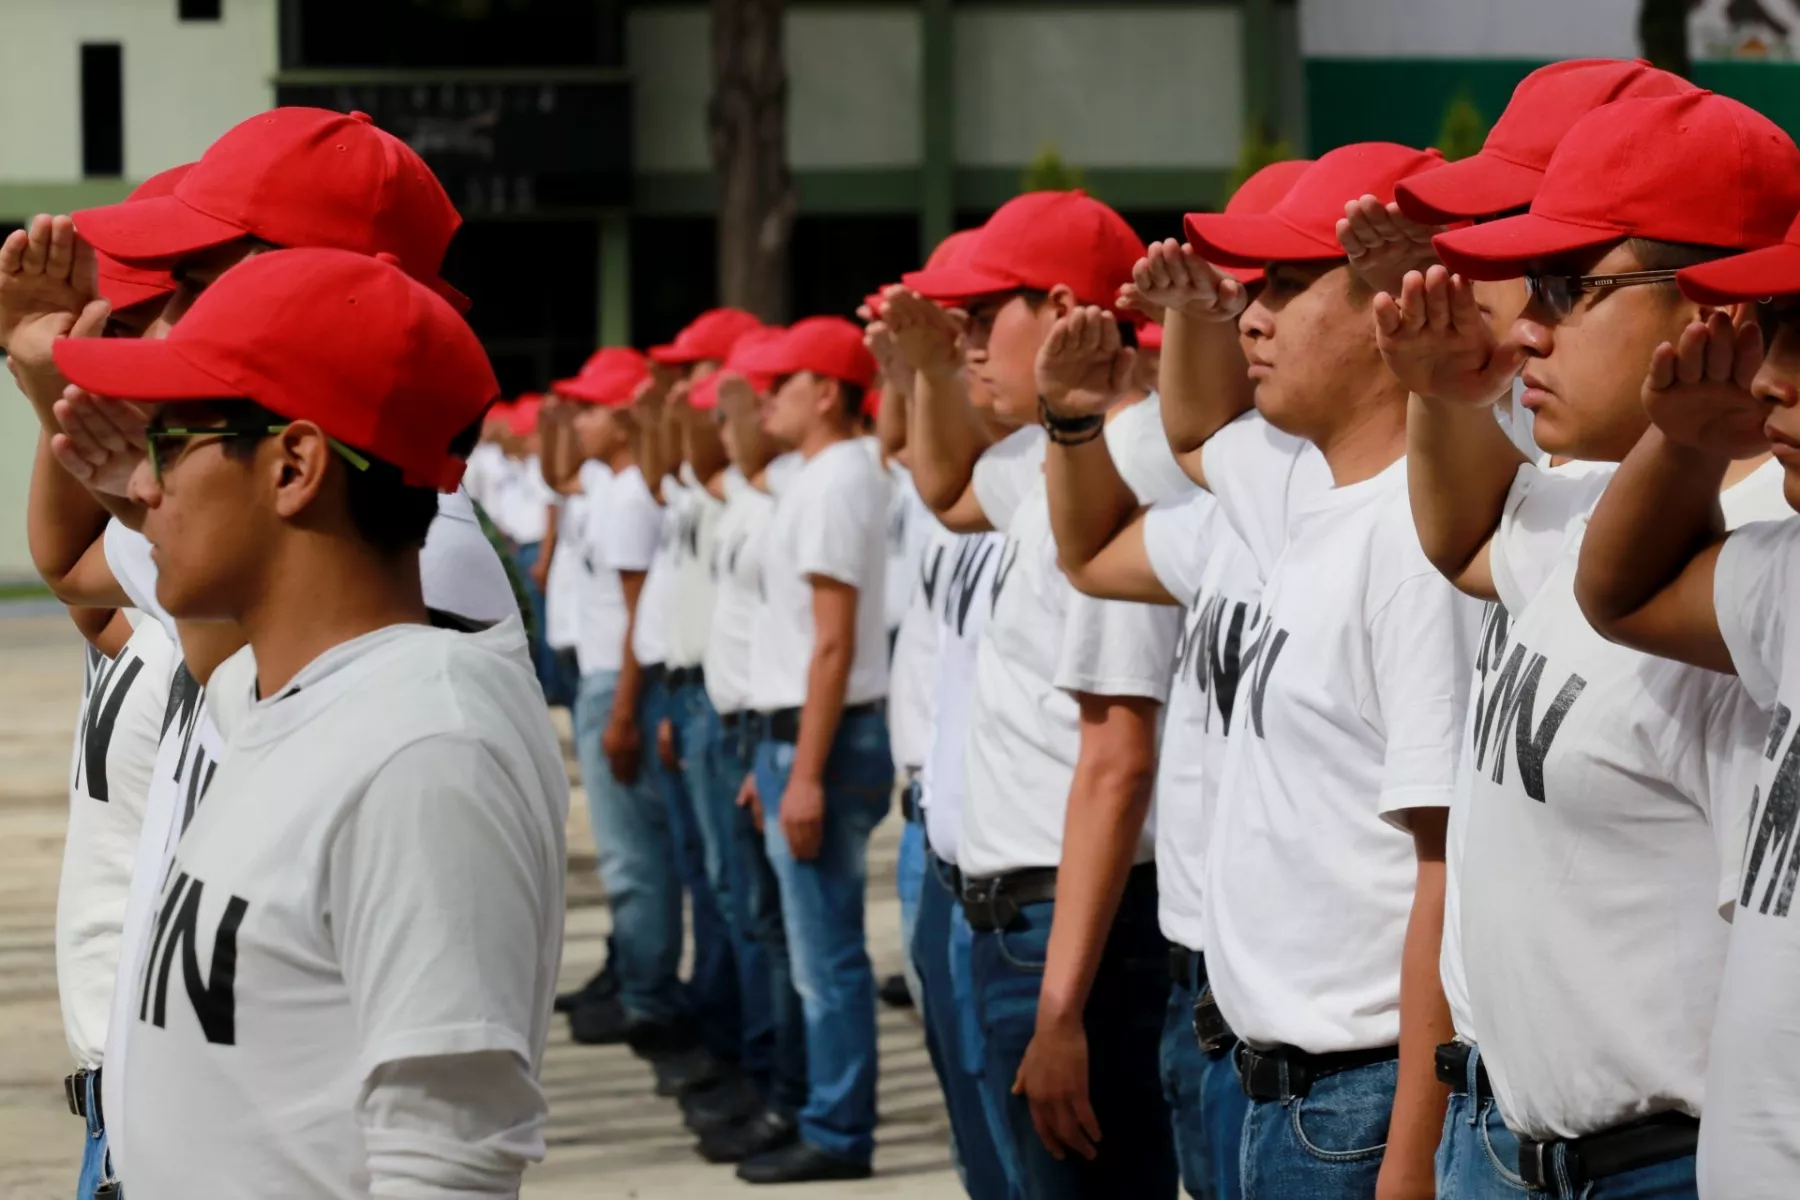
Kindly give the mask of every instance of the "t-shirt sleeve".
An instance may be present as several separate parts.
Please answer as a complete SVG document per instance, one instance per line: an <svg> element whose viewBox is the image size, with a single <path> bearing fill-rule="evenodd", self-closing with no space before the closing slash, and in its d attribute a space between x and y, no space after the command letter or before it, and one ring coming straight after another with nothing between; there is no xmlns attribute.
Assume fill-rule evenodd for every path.
<svg viewBox="0 0 1800 1200"><path fill-rule="evenodd" d="M537 827L532 801L491 750L472 737L445 735L424 739L398 752L379 770L329 847L327 900L333 938L352 1005L359 1044L358 1081L368 1081L381 1066L409 1059L502 1052L530 1065L543 963L560 949L546 944L546 932L560 922L561 889L554 884L554 833Z"/></svg>
<svg viewBox="0 0 1800 1200"><path fill-rule="evenodd" d="M1553 575L1571 538L1579 535L1611 477L1613 469L1586 464L1577 469L1540 467L1529 463L1520 466L1508 494L1499 525L1490 541L1490 566L1498 598L1508 612L1517 615Z"/></svg>
<svg viewBox="0 0 1800 1200"><path fill-rule="evenodd" d="M867 580L866 559L877 544L885 556L887 491L885 479L869 479L869 472L880 469L849 455L839 454L820 466L832 472L816 496L809 491L808 498L819 502L800 505L795 530L795 566L802 577L820 576L860 589ZM885 603L885 597L876 597L872 603Z"/></svg>
<svg viewBox="0 0 1800 1200"><path fill-rule="evenodd" d="M1142 504L1152 504L1181 497L1198 490L1177 461L1169 444L1161 417L1160 398L1153 394L1121 411L1105 425L1105 439L1117 471Z"/></svg>
<svg viewBox="0 0 1800 1200"><path fill-rule="evenodd" d="M1106 696L1141 697L1163 702L1167 699L1175 662L1175 648L1181 625L1181 610L1176 607L1097 599L1070 590L1054 684L1065 691Z"/></svg>
<svg viewBox="0 0 1800 1200"><path fill-rule="evenodd" d="M1291 518L1305 503L1331 489L1332 481L1322 455L1310 443L1276 429L1254 411L1238 418L1211 437L1203 448L1203 464L1208 486L1229 524L1250 550L1261 572L1266 576L1285 545Z"/></svg>
<svg viewBox="0 0 1800 1200"><path fill-rule="evenodd" d="M1730 920L1742 880L1743 854L1753 814L1755 789L1770 728L1770 710L1759 705L1737 680L1686 667L1684 673L1704 699L1705 709L1672 714L1672 731L1685 735L1692 758L1674 765L1672 776L1703 804L1714 839L1719 871L1718 901L1721 913Z"/></svg>
<svg viewBox="0 0 1800 1200"><path fill-rule="evenodd" d="M151 546L141 533L131 529L116 519L108 521L103 536L103 552L115 578L134 606L160 623L172 641L179 641L174 619L157 601L156 592L158 573L151 556Z"/></svg>
<svg viewBox="0 0 1800 1200"><path fill-rule="evenodd" d="M596 540L596 562L614 570L631 572L648 571L661 540L663 512L639 477L633 475L614 482L606 494L606 503L595 510L587 524Z"/></svg>
<svg viewBox="0 0 1800 1200"><path fill-rule="evenodd" d="M1157 503L1144 514L1142 529L1146 554L1152 570L1163 587L1185 607L1192 608L1199 596L1206 565L1216 543L1218 524L1222 519L1215 499L1205 492L1196 491L1187 498Z"/></svg>
<svg viewBox="0 0 1800 1200"><path fill-rule="evenodd" d="M525 1168L545 1158L546 1098L527 1065L506 1052L490 1051L426 1059L406 1059L377 1068L365 1084L357 1109L367 1155L370 1197L416 1200L420 1197L516 1196Z"/></svg>
<svg viewBox="0 0 1800 1200"><path fill-rule="evenodd" d="M1785 651L1785 618L1788 607L1800 593L1800 519L1751 523L1731 533L1722 547L1715 567L1714 600L1717 622L1738 676L1753 700L1764 709L1774 708Z"/></svg>
<svg viewBox="0 0 1800 1200"><path fill-rule="evenodd" d="M1419 568L1402 577L1370 618L1373 717L1385 734L1385 750L1378 812L1387 819L1404 824L1404 810L1448 807L1452 800L1480 619L1480 604L1458 592L1417 553Z"/></svg>
<svg viewBox="0 0 1800 1200"><path fill-rule="evenodd" d="M1037 481L1042 469L1046 445L1042 429L1029 426L1016 431L984 452L974 467L972 485L985 516L995 530L1004 531L1009 527L1021 503Z"/></svg>

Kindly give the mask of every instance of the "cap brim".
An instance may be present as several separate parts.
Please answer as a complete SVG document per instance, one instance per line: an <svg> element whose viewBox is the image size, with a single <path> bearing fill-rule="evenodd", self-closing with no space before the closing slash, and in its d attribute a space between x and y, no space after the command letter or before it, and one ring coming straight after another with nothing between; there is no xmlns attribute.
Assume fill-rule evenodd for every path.
<svg viewBox="0 0 1800 1200"><path fill-rule="evenodd" d="M450 305L461 316L466 316L472 307L472 301L468 296L442 279L434 278L421 281Z"/></svg>
<svg viewBox="0 0 1800 1200"><path fill-rule="evenodd" d="M167 265L180 258L250 235L248 230L196 210L177 197L172 195L78 211L72 216L78 233L98 250L133 266Z"/></svg>
<svg viewBox="0 0 1800 1200"><path fill-rule="evenodd" d="M1016 290L1021 286L1016 280L1000 275L958 266L949 266L908 273L902 276L901 285L928 299L942 303L954 303Z"/></svg>
<svg viewBox="0 0 1800 1200"><path fill-rule="evenodd" d="M1396 184L1396 200L1404 214L1417 222L1441 225L1493 215L1530 206L1543 181L1543 172L1496 156L1479 154L1407 177Z"/></svg>
<svg viewBox="0 0 1800 1200"><path fill-rule="evenodd" d="M55 362L62 374L72 383L93 394L120 399L159 402L219 399L253 399L241 384L232 384L196 367L165 339L84 338L60 338L52 345Z"/></svg>
<svg viewBox="0 0 1800 1200"><path fill-rule="evenodd" d="M646 352L646 356L652 361L660 365L675 366L687 365L691 360L672 343L653 346Z"/></svg>
<svg viewBox="0 0 1800 1200"><path fill-rule="evenodd" d="M1677 278L1683 294L1699 303L1719 305L1749 302L1800 293L1800 245L1784 243L1689 267L1680 271Z"/></svg>
<svg viewBox="0 0 1800 1200"><path fill-rule="evenodd" d="M173 283L165 277L156 282L149 272L144 273L145 278L111 275L103 271L98 280L100 294L109 304L113 312L118 312L157 300L165 300L174 290Z"/></svg>
<svg viewBox="0 0 1800 1200"><path fill-rule="evenodd" d="M1443 263L1453 271L1473 280L1502 280L1520 277L1533 262L1568 253L1607 245L1625 238L1625 231L1566 222L1531 213L1437 234L1432 243Z"/></svg>
<svg viewBox="0 0 1800 1200"><path fill-rule="evenodd" d="M1261 267L1268 262L1311 262L1346 258L1347 254L1334 238L1327 241L1301 231L1272 214L1191 213L1184 218L1184 230L1188 239L1204 259L1216 265L1238 267Z"/></svg>

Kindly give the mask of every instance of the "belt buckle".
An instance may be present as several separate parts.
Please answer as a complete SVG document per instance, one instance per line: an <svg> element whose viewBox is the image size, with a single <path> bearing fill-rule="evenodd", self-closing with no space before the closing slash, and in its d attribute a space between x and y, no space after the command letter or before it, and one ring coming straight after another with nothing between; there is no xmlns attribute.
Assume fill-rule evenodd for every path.
<svg viewBox="0 0 1800 1200"><path fill-rule="evenodd" d="M63 1083L65 1094L65 1099L71 1114L79 1117L84 1116L82 1100L80 1093L81 1083L80 1072L64 1077Z"/></svg>
<svg viewBox="0 0 1800 1200"><path fill-rule="evenodd" d="M1541 1190L1547 1188L1551 1174L1549 1158L1553 1144L1520 1137L1518 1141L1519 1153L1519 1175L1528 1187Z"/></svg>

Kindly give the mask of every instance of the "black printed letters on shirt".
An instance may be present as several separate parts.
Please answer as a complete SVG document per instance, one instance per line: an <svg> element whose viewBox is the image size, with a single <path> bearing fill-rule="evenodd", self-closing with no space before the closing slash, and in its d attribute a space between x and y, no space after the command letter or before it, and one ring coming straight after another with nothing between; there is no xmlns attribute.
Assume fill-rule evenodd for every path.
<svg viewBox="0 0 1800 1200"><path fill-rule="evenodd" d="M1800 814L1800 736L1789 738L1793 712L1784 704L1777 704L1764 757L1775 762L1785 738L1786 750L1764 796L1759 786L1752 794L1752 820L1747 834L1740 905L1746 909L1754 907L1759 913L1784 918L1788 916L1800 866L1800 853L1794 852L1796 822ZM1758 883L1764 884L1758 897Z"/></svg>
<svg viewBox="0 0 1800 1200"><path fill-rule="evenodd" d="M133 654L123 653L113 660L100 659L84 715L81 733L82 752L77 762L77 785L94 799L104 803L110 800L107 758L121 708L129 692L143 674L144 661Z"/></svg>
<svg viewBox="0 0 1800 1200"><path fill-rule="evenodd" d="M236 895L229 897L213 934L210 970L203 979L199 965L198 932L204 889L203 882L184 873L176 873L155 920L153 942L146 962L139 1021L148 1020L158 1028L166 1028L168 989L176 955L180 951L183 986L207 1042L218 1045L235 1045L235 978L238 958L237 937L249 903Z"/></svg>

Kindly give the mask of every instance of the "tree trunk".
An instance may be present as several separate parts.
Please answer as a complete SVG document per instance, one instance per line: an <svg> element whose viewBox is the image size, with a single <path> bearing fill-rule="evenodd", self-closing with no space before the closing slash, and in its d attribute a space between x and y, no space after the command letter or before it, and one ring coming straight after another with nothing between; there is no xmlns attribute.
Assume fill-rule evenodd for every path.
<svg viewBox="0 0 1800 1200"><path fill-rule="evenodd" d="M1640 0L1638 31L1642 55L1655 66L1685 78L1691 74L1691 63L1688 42L1688 18L1691 0Z"/></svg>
<svg viewBox="0 0 1800 1200"><path fill-rule="evenodd" d="M787 79L783 50L783 0L711 0L714 92L709 107L710 148L719 190L718 244L720 297L724 304L744 308L771 322L787 321L790 301L789 242L798 205L786 156Z"/></svg>

